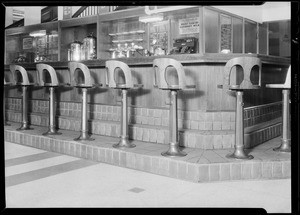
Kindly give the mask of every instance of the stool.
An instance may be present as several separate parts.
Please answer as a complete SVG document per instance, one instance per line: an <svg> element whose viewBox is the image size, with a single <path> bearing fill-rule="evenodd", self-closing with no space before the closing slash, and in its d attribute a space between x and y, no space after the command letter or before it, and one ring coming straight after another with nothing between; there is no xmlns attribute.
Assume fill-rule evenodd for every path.
<svg viewBox="0 0 300 215"><path fill-rule="evenodd" d="M34 83L30 83L29 80L27 72L24 67L17 65L10 65L10 70L13 74L13 76L15 79L15 84L18 85L22 86L22 122L21 127L16 130L28 130L33 128L29 128L28 119L28 98L27 91L29 86L33 86L36 84ZM18 79L18 74L21 74L22 80L20 83Z"/></svg>
<svg viewBox="0 0 300 215"><path fill-rule="evenodd" d="M60 135L61 133L56 131L55 124L55 114L56 110L55 105L55 99L54 88L59 86L59 85L56 72L52 66L46 64L40 63L36 65L36 66L38 77L38 84L43 87L49 87L50 94L49 99L49 130L45 133L42 134L46 136L49 135ZM43 80L45 80L45 76L47 73L50 74L51 79L51 83L47 83Z"/></svg>
<svg viewBox="0 0 300 215"><path fill-rule="evenodd" d="M105 65L107 70L106 77L106 85L108 85L108 87L116 89L121 90L122 95L121 112L121 134L119 143L112 146L115 148L132 148L136 146L128 141L128 110L127 97L127 93L129 89L138 88L140 88L144 85L140 84L133 84L131 71L128 65L120 61L112 60L108 60ZM123 72L125 79L125 83L116 83L115 77L116 78L115 72L119 69Z"/></svg>
<svg viewBox="0 0 300 215"><path fill-rule="evenodd" d="M10 86L15 85L14 76L13 78L13 74L11 71L10 73L12 77L11 78L11 82L5 80L5 74L4 77L4 82L3 97L3 118L4 126L9 126L11 125L6 122L5 111L5 103L6 105L5 96L5 88L9 87Z"/></svg>
<svg viewBox="0 0 300 215"><path fill-rule="evenodd" d="M218 85L218 88L222 88L224 90L236 91L236 106L235 129L235 149L234 153L226 156L228 158L243 159L247 160L253 159L253 155L246 155L244 151L244 113L243 92L245 89L249 89L253 90L256 89L260 89L261 83L261 59L254 57L239 57L229 60L226 64L224 70L223 85ZM243 73L243 79L240 84L236 83L234 84L231 83L232 77L231 75L232 69L238 67L236 66L241 66ZM253 85L250 76L252 71L256 66L258 69L258 85ZM237 82L241 79L236 72L234 79Z"/></svg>
<svg viewBox="0 0 300 215"><path fill-rule="evenodd" d="M282 132L281 145L278 147L273 149L274 151L285 152L291 152L291 143L290 124L290 101L289 101L291 85L291 65L288 69L286 77L285 82L284 84L266 84L267 89L268 88L277 88L282 89L283 98L282 99L283 106L282 117L283 121L282 126Z"/></svg>
<svg viewBox="0 0 300 215"><path fill-rule="evenodd" d="M91 76L90 71L87 66L82 63L76 62L69 62L68 66L69 68L71 80L71 86L82 89L82 102L81 129L81 133L79 137L74 139L76 141L88 140L91 141L95 138L91 138L88 134L87 121L88 121L87 116L87 90L93 87L99 86L103 86L100 84L95 84L93 79ZM79 77L79 72L82 72L84 76L84 82L80 84Z"/></svg>
<svg viewBox="0 0 300 215"><path fill-rule="evenodd" d="M186 85L186 78L184 69L181 63L173 59L169 58L158 58L153 61L153 65L155 73L154 74L154 87L157 87L162 90L169 90L171 93L170 110L169 108L170 113L169 118L169 134L170 140L169 147L168 151L162 153L161 152L162 156L171 157L180 157L188 155L179 149L178 134L178 127L177 104L177 93L179 90L194 89L196 85ZM178 84L174 85L168 85L166 78L167 67L171 67L175 68L178 78Z"/></svg>

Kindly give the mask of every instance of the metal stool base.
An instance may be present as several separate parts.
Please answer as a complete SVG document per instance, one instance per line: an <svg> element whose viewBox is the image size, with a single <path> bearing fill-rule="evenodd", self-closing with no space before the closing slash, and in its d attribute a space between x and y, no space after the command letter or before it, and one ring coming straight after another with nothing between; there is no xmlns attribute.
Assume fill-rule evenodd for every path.
<svg viewBox="0 0 300 215"><path fill-rule="evenodd" d="M50 130L46 132L41 135L47 136L50 135L61 135L62 133L56 131L52 131Z"/></svg>
<svg viewBox="0 0 300 215"><path fill-rule="evenodd" d="M168 152L164 152L160 154L163 156L168 157L183 157L187 155L187 153L180 151L177 153L175 153L167 151Z"/></svg>
<svg viewBox="0 0 300 215"><path fill-rule="evenodd" d="M113 147L116 148L132 148L136 147L136 145L129 142L128 139L121 139L118 144L114 144Z"/></svg>
<svg viewBox="0 0 300 215"><path fill-rule="evenodd" d="M230 154L226 155L226 158L234 159L249 160L253 159L254 157L252 155L248 155L242 154L243 155L238 155L234 153L232 154Z"/></svg>
<svg viewBox="0 0 300 215"><path fill-rule="evenodd" d="M282 144L278 147L273 149L273 151L280 152L285 152L290 153L291 151L290 140L283 140L282 138Z"/></svg>
<svg viewBox="0 0 300 215"><path fill-rule="evenodd" d="M170 143L170 147L168 151L161 153L162 156L169 157L183 157L187 155L187 153L183 151L180 150L178 146L178 142L177 144Z"/></svg>
<svg viewBox="0 0 300 215"><path fill-rule="evenodd" d="M23 126L21 127L15 130L18 130L16 131L28 130L32 130L34 129L26 126L27 127L25 127Z"/></svg>
<svg viewBox="0 0 300 215"><path fill-rule="evenodd" d="M84 133L82 134L78 137L73 140L78 141L92 141L96 139L90 137L88 134Z"/></svg>

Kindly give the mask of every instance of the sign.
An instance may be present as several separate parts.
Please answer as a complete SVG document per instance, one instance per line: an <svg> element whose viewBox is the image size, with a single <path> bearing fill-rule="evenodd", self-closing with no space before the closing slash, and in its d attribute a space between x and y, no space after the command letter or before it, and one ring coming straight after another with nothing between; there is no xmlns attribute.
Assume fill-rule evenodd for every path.
<svg viewBox="0 0 300 215"><path fill-rule="evenodd" d="M64 19L68 19L72 18L72 7L70 6L63 6L63 21Z"/></svg>
<svg viewBox="0 0 300 215"><path fill-rule="evenodd" d="M224 24L222 25L221 26L221 50L226 49L232 50L231 49L231 24L227 25L229 24Z"/></svg>
<svg viewBox="0 0 300 215"><path fill-rule="evenodd" d="M231 18L224 15L221 15L220 25L221 35L220 39L221 39L220 43L221 47L221 51L224 50L231 50L231 46L232 40L231 42L232 31L232 27Z"/></svg>
<svg viewBox="0 0 300 215"><path fill-rule="evenodd" d="M181 19L179 21L179 34L188 34L199 33L199 18L197 17L193 18L191 18Z"/></svg>
<svg viewBox="0 0 300 215"><path fill-rule="evenodd" d="M23 38L23 50L30 49L32 49L33 45L33 38Z"/></svg>

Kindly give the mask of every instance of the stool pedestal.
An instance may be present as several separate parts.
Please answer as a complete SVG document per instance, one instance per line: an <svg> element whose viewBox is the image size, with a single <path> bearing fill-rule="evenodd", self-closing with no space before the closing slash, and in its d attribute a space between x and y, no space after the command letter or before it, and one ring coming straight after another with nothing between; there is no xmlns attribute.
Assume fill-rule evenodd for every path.
<svg viewBox="0 0 300 215"><path fill-rule="evenodd" d="M11 125L7 123L6 119L5 104L6 104L5 99L5 87L6 87L4 84L3 95L3 118L4 126L9 126Z"/></svg>
<svg viewBox="0 0 300 215"><path fill-rule="evenodd" d="M49 99L49 130L46 132L42 134L46 136L49 135L59 135L62 133L58 132L57 131L55 125L55 114L56 110L55 105L54 91L54 87L49 87L50 94Z"/></svg>
<svg viewBox="0 0 300 215"><path fill-rule="evenodd" d="M28 117L28 95L27 93L28 87L27 85L23 85L22 88L22 120L21 127L16 130L29 130L33 128L29 128Z"/></svg>
<svg viewBox="0 0 300 215"><path fill-rule="evenodd" d="M289 98L290 90L288 89L284 89L282 90L283 98L283 102L282 100L283 105L282 116L283 121L282 124L282 132L281 145L278 147L273 149L274 151L283 152L291 152L291 143L290 124L290 107Z"/></svg>
<svg viewBox="0 0 300 215"><path fill-rule="evenodd" d="M128 113L127 96L128 90L126 89L122 89L122 100L121 109L122 107L121 114L121 134L119 143L112 146L115 148L132 148L136 146L136 145L129 142L128 137Z"/></svg>
<svg viewBox="0 0 300 215"><path fill-rule="evenodd" d="M177 106L177 90L171 90L171 96L169 120L169 136L170 140L169 147L168 151L161 153L162 156L171 157L182 157L187 155L187 153L180 151L179 147L178 136L178 125Z"/></svg>
<svg viewBox="0 0 300 215"><path fill-rule="evenodd" d="M239 90L236 90L236 108L235 127L235 150L233 154L230 154L225 157L230 158L249 160L254 158L253 157L252 155L246 155L244 151L244 110L243 95L243 91Z"/></svg>
<svg viewBox="0 0 300 215"><path fill-rule="evenodd" d="M81 133L79 137L74 139L76 141L80 141L84 140L91 141L95 139L93 138L91 138L88 133L87 122L87 90L89 90L85 87L82 87L82 103L81 126Z"/></svg>

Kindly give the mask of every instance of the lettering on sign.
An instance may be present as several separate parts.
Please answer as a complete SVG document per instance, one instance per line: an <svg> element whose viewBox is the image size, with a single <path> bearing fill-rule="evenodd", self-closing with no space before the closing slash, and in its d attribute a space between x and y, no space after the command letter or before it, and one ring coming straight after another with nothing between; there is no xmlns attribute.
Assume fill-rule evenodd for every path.
<svg viewBox="0 0 300 215"><path fill-rule="evenodd" d="M181 19L179 21L179 34L188 34L199 33L199 18L197 17L193 18L191 18Z"/></svg>

